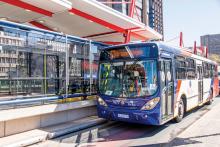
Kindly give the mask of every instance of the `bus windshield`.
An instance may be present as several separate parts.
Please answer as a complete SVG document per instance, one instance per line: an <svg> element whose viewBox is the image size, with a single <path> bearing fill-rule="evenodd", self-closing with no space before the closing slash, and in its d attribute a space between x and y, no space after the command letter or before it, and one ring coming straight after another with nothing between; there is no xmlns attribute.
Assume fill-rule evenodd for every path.
<svg viewBox="0 0 220 147"><path fill-rule="evenodd" d="M155 93L158 87L157 82L157 64L156 60L136 60L132 61L128 60L130 61L112 62L106 62L100 63L99 72L99 90L100 94L116 97L126 98L129 97L129 98L142 97L152 95Z"/></svg>

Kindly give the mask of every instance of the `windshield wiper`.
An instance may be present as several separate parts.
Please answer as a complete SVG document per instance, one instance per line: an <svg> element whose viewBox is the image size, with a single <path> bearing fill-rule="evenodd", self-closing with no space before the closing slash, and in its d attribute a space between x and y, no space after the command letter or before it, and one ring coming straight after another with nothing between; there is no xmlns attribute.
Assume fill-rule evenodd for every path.
<svg viewBox="0 0 220 147"><path fill-rule="evenodd" d="M132 65L134 65L138 62L142 60L141 58L135 58L135 59Z"/></svg>

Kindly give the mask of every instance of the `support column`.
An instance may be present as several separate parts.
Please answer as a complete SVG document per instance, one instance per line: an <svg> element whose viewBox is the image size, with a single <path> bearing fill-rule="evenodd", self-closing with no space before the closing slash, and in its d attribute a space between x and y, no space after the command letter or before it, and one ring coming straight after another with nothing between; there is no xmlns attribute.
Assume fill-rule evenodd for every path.
<svg viewBox="0 0 220 147"><path fill-rule="evenodd" d="M136 0L131 0L130 9L129 13L130 11L129 16L133 18L134 15L135 3ZM129 43L131 38L131 30L127 30L126 32L125 39L125 43Z"/></svg>

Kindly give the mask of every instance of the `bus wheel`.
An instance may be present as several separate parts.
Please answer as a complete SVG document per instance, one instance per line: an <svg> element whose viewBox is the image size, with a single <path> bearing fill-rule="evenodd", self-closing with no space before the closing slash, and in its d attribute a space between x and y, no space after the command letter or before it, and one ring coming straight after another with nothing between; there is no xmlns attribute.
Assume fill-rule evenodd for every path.
<svg viewBox="0 0 220 147"><path fill-rule="evenodd" d="M209 100L206 104L209 105L211 105L213 101L213 93L211 89Z"/></svg>
<svg viewBox="0 0 220 147"><path fill-rule="evenodd" d="M183 119L185 110L184 105L184 103L182 99L181 98L178 106L178 116L174 119L176 123L177 122L178 123L179 122Z"/></svg>

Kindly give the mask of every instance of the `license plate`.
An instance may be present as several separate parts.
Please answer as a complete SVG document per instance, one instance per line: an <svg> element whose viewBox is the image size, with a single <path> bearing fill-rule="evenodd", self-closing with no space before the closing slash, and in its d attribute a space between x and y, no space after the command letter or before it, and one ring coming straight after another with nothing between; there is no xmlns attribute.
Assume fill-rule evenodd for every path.
<svg viewBox="0 0 220 147"><path fill-rule="evenodd" d="M120 118L124 118L128 119L129 117L129 115L125 114L118 114L119 119Z"/></svg>

